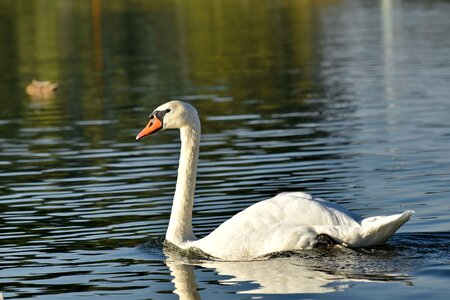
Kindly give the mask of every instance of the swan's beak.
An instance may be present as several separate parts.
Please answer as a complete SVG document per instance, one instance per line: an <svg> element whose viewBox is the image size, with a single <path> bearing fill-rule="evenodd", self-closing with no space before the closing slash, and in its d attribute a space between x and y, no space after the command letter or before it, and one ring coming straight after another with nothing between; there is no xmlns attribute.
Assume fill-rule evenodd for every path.
<svg viewBox="0 0 450 300"><path fill-rule="evenodd" d="M145 137L162 129L163 125L162 123L156 116L152 115L148 123L144 129L136 136L136 140L139 140Z"/></svg>

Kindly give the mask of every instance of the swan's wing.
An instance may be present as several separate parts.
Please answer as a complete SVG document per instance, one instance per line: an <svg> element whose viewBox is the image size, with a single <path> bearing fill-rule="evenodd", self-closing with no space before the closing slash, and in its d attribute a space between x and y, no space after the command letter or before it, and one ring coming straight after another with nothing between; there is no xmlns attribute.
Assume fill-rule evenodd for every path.
<svg viewBox="0 0 450 300"><path fill-rule="evenodd" d="M287 225L291 227L300 226L326 225L333 226L360 226L361 218L342 207L338 205L319 198L314 198L308 194L300 192L291 192L289 193L282 193L270 199L256 203L237 214L225 222L218 228L232 226L230 227L243 226L253 228L264 228L264 226L270 227L275 224L283 225Z"/></svg>
<svg viewBox="0 0 450 300"><path fill-rule="evenodd" d="M360 218L338 205L319 199L314 199L308 194L296 192L294 193L282 193L270 199L256 203L232 217L207 236L195 242L195 246L214 256L223 257L223 253L234 257L239 256L243 258L283 250L291 250L311 246L317 235L313 227L320 225L331 226L360 227Z"/></svg>
<svg viewBox="0 0 450 300"><path fill-rule="evenodd" d="M308 194L300 192L289 192L287 193L282 193L273 198L261 202L254 205L255 206L267 202L272 203L282 210L285 218L291 220L296 224L305 226L312 225L358 226L360 226L362 218L351 212L343 207L331 202L329 202L320 198L314 198Z"/></svg>

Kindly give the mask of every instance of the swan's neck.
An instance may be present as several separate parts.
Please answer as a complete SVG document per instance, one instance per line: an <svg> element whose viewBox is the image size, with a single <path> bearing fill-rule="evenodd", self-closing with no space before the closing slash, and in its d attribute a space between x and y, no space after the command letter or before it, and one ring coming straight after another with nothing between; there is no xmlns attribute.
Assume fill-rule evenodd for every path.
<svg viewBox="0 0 450 300"><path fill-rule="evenodd" d="M196 239L193 233L192 226L192 213L196 180L197 167L199 151L200 133L200 125L192 126L180 128L181 146L181 150L176 187L171 214L168 229L166 235L166 239L176 245L181 246L184 242L191 241Z"/></svg>

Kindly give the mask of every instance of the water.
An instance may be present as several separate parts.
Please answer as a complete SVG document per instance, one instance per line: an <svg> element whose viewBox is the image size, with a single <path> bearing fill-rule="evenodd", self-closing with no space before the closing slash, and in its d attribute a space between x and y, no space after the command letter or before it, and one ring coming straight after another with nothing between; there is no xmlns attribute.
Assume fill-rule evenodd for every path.
<svg viewBox="0 0 450 300"><path fill-rule="evenodd" d="M0 287L5 299L177 299L367 299L383 297L401 299L446 298L450 292L450 220L449 216L450 144L450 75L449 2L443 1L207 1L0 1L0 233ZM411 208L417 213L386 246L360 250L340 249L307 251L263 261L239 263L222 263L183 258L162 246L175 184L179 142L177 132L166 132L137 143L133 138L145 124L149 112L172 97L195 104L202 117L203 132L194 217L194 232L202 237L232 215L255 202L285 191L305 191L335 202L363 216L395 213ZM31 99L24 89L33 78L57 81L60 87L54 98Z"/></svg>

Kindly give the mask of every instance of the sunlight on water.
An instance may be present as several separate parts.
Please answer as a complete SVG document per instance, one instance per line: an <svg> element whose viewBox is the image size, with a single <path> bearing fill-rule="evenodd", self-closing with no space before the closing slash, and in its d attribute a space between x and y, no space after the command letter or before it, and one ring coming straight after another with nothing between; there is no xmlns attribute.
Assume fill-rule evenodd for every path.
<svg viewBox="0 0 450 300"><path fill-rule="evenodd" d="M405 299L422 299L424 294L436 300L448 297L450 239L449 230L450 128L450 75L448 2L384 1L361 3L357 1L129 1L44 1L0 1L0 145L0 288L4 298L63 299L97 298L114 299L225 299L349 299L394 297ZM410 209L417 213L386 246L360 250L340 249L305 251L254 262L228 263L179 256L161 243L168 224L177 171L180 139L177 132L165 132L137 143L134 139L153 109L170 98L190 102L199 110L203 131L193 220L195 233L203 237L228 218L257 201L267 199L283 191L304 191L342 205L362 216L387 215ZM52 97L29 97L24 89L34 79L55 81L59 87Z"/></svg>

